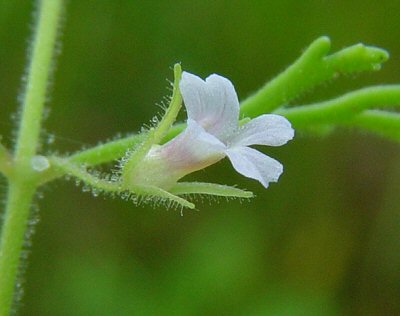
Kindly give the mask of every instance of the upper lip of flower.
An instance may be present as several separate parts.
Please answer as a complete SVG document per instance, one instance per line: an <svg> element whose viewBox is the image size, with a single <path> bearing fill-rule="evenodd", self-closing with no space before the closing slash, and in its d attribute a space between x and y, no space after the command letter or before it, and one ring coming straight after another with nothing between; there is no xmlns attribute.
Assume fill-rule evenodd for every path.
<svg viewBox="0 0 400 316"><path fill-rule="evenodd" d="M211 75L204 80L193 74L183 72L179 86L183 97L188 117L188 125L183 134L190 135L185 143L186 149L195 151L199 155L221 154L227 156L236 170L244 176L258 180L264 187L268 187L269 182L276 182L283 170L283 166L279 162L248 146L253 145L260 145L279 146L284 144L294 137L294 132L289 121L282 116L271 114L262 115L253 119L239 127L239 102L234 87L229 80L216 74ZM209 144L208 149L204 153L193 147L201 143Z"/></svg>

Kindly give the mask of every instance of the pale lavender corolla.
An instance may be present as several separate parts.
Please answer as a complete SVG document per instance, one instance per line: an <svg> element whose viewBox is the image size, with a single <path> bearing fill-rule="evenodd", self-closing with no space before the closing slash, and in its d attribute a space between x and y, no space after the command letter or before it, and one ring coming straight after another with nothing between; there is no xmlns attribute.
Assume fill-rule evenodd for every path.
<svg viewBox="0 0 400 316"><path fill-rule="evenodd" d="M140 168L136 169L131 178L136 183L151 185L167 190L173 187L179 179L188 174L207 167L226 157L228 157L236 171L245 176L257 180L267 189L269 182L276 182L283 171L282 164L257 150L249 147L251 145L258 145L279 146L285 144L294 137L294 132L289 121L282 116L271 114L262 115L255 118L242 125L239 125L239 101L232 83L227 79L216 74L212 74L204 80L193 74L183 72L179 86L182 94L188 117L186 129L170 141L162 145L154 145L144 159Z"/></svg>

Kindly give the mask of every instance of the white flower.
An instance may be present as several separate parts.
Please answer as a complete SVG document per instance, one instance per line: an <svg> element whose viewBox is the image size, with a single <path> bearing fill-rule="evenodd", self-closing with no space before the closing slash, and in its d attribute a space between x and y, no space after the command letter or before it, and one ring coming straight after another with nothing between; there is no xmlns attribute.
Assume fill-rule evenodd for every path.
<svg viewBox="0 0 400 316"><path fill-rule="evenodd" d="M234 87L228 79L215 74L208 77L205 81L194 75L184 72L180 84L180 88L188 115L188 127L184 133L191 133L191 139L185 140L189 143L185 148L187 152L200 152L193 141L213 144L205 151L199 150L207 157L212 153L216 156L228 156L236 171L247 177L258 180L264 187L268 187L268 183L277 181L283 170L283 166L277 161L248 146L253 145L281 146L293 138L294 132L288 120L281 116L272 114L259 116L239 127L239 102ZM197 160L201 156L197 154Z"/></svg>
<svg viewBox="0 0 400 316"><path fill-rule="evenodd" d="M131 176L135 182L153 185L168 190L181 178L187 174L204 168L222 159L227 156L231 162L236 171L245 176L257 180L267 189L269 182L276 182L283 171L283 167L279 162L248 146L253 145L281 146L293 138L294 132L288 120L282 116L271 114L262 115L244 124L239 127L239 103L234 87L228 79L215 74L209 76L205 81L191 73L183 72L180 87L188 117L186 130L165 144L154 146L147 155L140 169Z"/></svg>

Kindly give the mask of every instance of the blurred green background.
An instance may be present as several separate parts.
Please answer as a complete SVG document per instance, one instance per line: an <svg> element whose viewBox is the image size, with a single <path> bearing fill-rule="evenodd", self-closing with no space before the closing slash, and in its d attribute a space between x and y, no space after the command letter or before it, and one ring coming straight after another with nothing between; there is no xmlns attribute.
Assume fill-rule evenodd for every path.
<svg viewBox="0 0 400 316"><path fill-rule="evenodd" d="M224 161L189 177L197 180L239 185L255 192L257 197L249 202L230 201L198 202L199 211L185 211L183 217L176 211L139 207L117 199L94 198L72 183L59 180L42 189L43 199L38 199L33 217L39 220L28 248L23 298L19 305L19 315L330 315L400 315L400 145L357 131L339 130L330 136L310 137L298 131L296 139L283 147L263 150L283 163L285 171L279 182L265 191L257 182L237 175L228 162ZM231 78L241 100L289 65L311 41L321 35L330 35L334 51L359 41L388 49L392 56L380 72L345 78L318 88L295 102L301 103L325 99L364 85L400 82L400 2L391 0L319 1L280 0L276 1L202 0L149 1L69 0L54 79L43 136L43 153L72 152L120 134L124 135L139 130L159 109L156 105L169 93L167 79L172 79L171 65L181 61L184 69L204 77L215 72ZM1 106L0 131L5 143L10 144L26 61L26 48L32 27L33 1L2 1L0 5L0 90ZM2 178L1 187L4 196L5 183Z"/></svg>

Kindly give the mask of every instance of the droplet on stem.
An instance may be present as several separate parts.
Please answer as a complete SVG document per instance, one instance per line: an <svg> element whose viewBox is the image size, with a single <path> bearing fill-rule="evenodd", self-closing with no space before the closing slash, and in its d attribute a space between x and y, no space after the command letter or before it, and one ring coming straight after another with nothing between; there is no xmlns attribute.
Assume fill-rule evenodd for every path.
<svg viewBox="0 0 400 316"><path fill-rule="evenodd" d="M48 159L45 156L37 155L31 158L31 165L34 170L38 172L41 172L49 168L50 167L50 163Z"/></svg>

